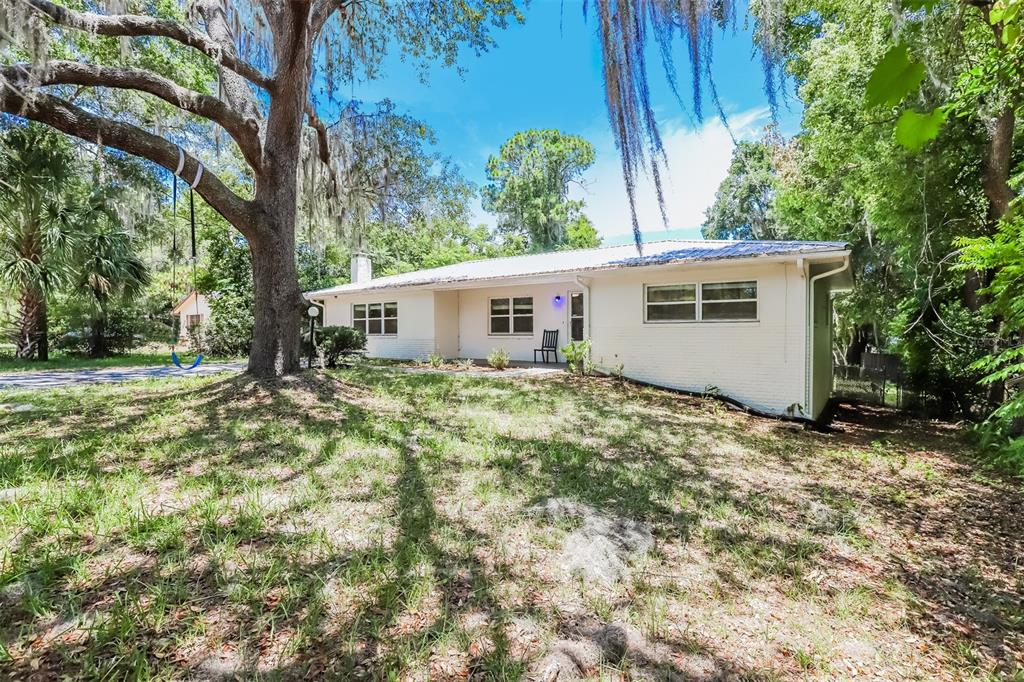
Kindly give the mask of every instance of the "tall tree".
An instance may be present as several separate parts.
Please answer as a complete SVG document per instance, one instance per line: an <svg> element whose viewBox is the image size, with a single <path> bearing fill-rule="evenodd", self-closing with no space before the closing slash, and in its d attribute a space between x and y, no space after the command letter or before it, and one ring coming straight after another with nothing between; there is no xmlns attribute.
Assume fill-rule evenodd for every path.
<svg viewBox="0 0 1024 682"><path fill-rule="evenodd" d="M784 235L775 219L773 206L776 189L776 177L772 162L771 142L767 141L740 141L734 149L727 175L718 188L714 202L706 211L706 219L701 234L707 239L776 239Z"/></svg>
<svg viewBox="0 0 1024 682"><path fill-rule="evenodd" d="M306 122L318 134L318 155L327 173L338 178L320 111L332 101L337 80L375 73L384 54L394 45L413 58L437 57L452 65L462 44L481 51L490 45L489 27L502 25L515 10L513 0L467 0L459 3L405 1L365 3L342 0L196 0L186 8L177 3L109 2L113 12L83 11L44 0L0 0L0 27L14 38L17 55L8 48L0 72L0 110L47 124L69 134L147 159L172 172L178 171L215 210L245 236L252 254L255 330L247 370L257 376L277 376L297 369L301 304L294 256L299 164ZM195 152L164 137L149 97L174 111L210 123L226 133L243 158L253 182L251 197L234 191L215 173L203 168ZM77 100L77 92L91 88L145 96L144 105L122 96L116 115L89 99ZM214 76L209 79L176 67L182 49ZM59 44L50 51L49 40Z"/></svg>
<svg viewBox="0 0 1024 682"><path fill-rule="evenodd" d="M517 133L502 145L498 155L489 157L486 173L491 184L483 189L484 208L499 215L499 229L507 234L525 237L534 251L550 251L567 243L567 229L570 223L578 218L584 201L568 199L571 184L581 184L583 172L595 162L594 147L582 137L566 134L554 129L532 129Z"/></svg>
<svg viewBox="0 0 1024 682"><path fill-rule="evenodd" d="M48 360L48 323L47 298L55 287L71 276L70 252L73 244L79 188L75 174L76 161L72 148L61 136L37 124L26 127L11 127L0 138L0 278L18 297L18 314L14 336L17 357L25 359L36 357L42 361Z"/></svg>

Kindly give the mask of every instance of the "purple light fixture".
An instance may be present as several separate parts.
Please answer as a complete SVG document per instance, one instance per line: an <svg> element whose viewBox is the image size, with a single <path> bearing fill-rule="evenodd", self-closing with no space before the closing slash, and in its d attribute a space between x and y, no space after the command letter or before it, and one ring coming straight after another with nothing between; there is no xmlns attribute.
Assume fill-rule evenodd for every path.
<svg viewBox="0 0 1024 682"><path fill-rule="evenodd" d="M556 295L553 299L553 303L556 308L561 308L563 304L563 296L561 295Z"/></svg>

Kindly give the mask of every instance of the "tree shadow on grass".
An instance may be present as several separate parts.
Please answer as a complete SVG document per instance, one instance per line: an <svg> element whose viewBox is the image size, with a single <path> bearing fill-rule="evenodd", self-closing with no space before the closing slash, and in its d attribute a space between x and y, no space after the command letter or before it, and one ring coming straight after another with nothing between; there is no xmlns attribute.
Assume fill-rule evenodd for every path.
<svg viewBox="0 0 1024 682"><path fill-rule="evenodd" d="M672 399L615 389L592 391L568 381L496 382L486 378L385 374L344 381L328 374L269 384L243 377L134 392L106 391L94 399L50 406L44 415L20 414L5 421L0 446L16 442L24 458L0 464L5 480L31 489L24 506L40 505L32 530L16 538L11 562L0 565L0 639L14 643L14 660L0 665L14 676L49 674L128 676L145 672L175 675L298 678L369 676L373 679L417 669L436 679L467 674L486 679L520 679L540 653L514 626L519 619L540 621L567 637L585 635L558 628L564 615L542 600L509 600L506 586L531 580L531 566L509 564L488 529L446 509L438 500L463 465L479 467L511 498L571 497L608 513L648 522L663 541L685 542L699 531L726 588L740 592L751 575L798 579L793 568L824 562L814 539L833 531L810 529L808 545L771 529L800 526L797 503L729 481L706 455L690 448L690 431L734 442L753 435L724 431L712 413L675 414ZM502 432L459 410L462 405L499 415L504 406L527 415L568 414L577 432L536 437L520 427ZM756 677L713 646L667 635L660 645L708 659L709 674ZM146 485L171 481L183 492L184 502L166 500L141 511L101 493L132 495L140 477ZM338 519L339 529L325 527L322 515L337 504L380 525L381 533L354 541L327 535L360 527L364 518ZM446 443L470 446L485 438L487 453L478 461L461 461ZM1010 628L1013 593L1004 589L994 613ZM715 521L716 508L725 508L760 531ZM48 433L46 419L76 420L73 427ZM630 654L641 668L662 669L659 657L643 663L639 651ZM51 615L71 636L45 634ZM814 499L834 499L844 491L808 490ZM96 532L105 504L120 510ZM264 489L282 498L264 505L258 499ZM938 575L920 575L918 582L935 584ZM60 488L62 497L47 498L47 487ZM354 485L370 474L377 486ZM629 400L651 409L623 409ZM82 614L89 628L74 624Z"/></svg>

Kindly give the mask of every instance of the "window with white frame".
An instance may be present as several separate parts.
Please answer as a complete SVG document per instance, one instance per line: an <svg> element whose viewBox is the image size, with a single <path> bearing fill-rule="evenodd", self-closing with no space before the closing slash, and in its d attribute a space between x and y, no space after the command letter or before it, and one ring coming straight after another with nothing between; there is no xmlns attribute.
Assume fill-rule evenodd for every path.
<svg viewBox="0 0 1024 682"><path fill-rule="evenodd" d="M757 321L757 281L728 282L646 285L644 289L645 322L650 323L705 321Z"/></svg>
<svg viewBox="0 0 1024 682"><path fill-rule="evenodd" d="M353 326L367 335L398 335L398 302L386 302L383 303L353 304Z"/></svg>
<svg viewBox="0 0 1024 682"><path fill-rule="evenodd" d="M489 299L489 335L533 335L533 297L503 297Z"/></svg>
<svg viewBox="0 0 1024 682"><path fill-rule="evenodd" d="M705 321L723 321L756 320L758 316L757 291L757 281L739 281L735 282L703 283L701 287L701 319Z"/></svg>
<svg viewBox="0 0 1024 682"><path fill-rule="evenodd" d="M693 321L697 319L696 284L670 284L668 285L648 285L645 289L645 322L662 322Z"/></svg>

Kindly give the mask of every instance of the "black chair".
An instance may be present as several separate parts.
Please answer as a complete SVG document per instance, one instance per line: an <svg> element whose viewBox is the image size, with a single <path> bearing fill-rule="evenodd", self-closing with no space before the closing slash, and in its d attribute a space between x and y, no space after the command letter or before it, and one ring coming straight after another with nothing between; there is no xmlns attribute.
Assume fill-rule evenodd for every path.
<svg viewBox="0 0 1024 682"><path fill-rule="evenodd" d="M537 354L540 353L544 363L548 363L548 353L554 353L554 363L558 361L557 352L557 346L559 330L543 330L542 344L541 348L534 349L534 362L537 362Z"/></svg>

